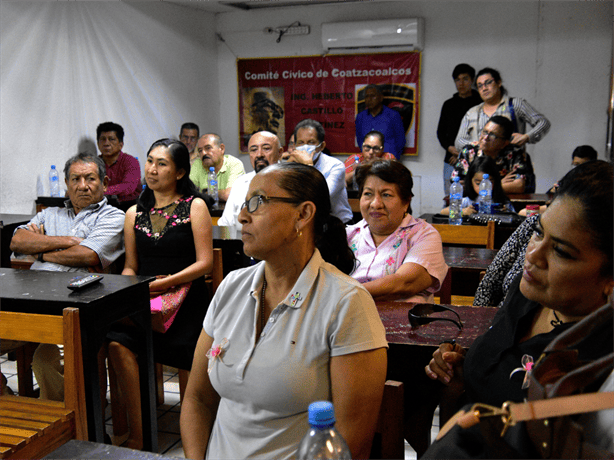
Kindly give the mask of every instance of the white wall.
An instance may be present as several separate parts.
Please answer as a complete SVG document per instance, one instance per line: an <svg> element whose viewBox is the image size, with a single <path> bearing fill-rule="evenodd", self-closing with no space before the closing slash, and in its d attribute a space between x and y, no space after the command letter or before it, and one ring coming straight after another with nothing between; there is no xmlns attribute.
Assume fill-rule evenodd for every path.
<svg viewBox="0 0 614 460"><path fill-rule="evenodd" d="M105 121L115 121L125 128L124 151L144 161L147 149L156 139L177 135L181 124L189 120L219 131L219 110L214 15L180 5L158 2L36 2L22 1L0 3L0 212L25 213L33 212L39 179L48 193L48 170L53 163L61 170L66 160L81 149L84 136L94 142L96 125Z"/></svg>
<svg viewBox="0 0 614 460"><path fill-rule="evenodd" d="M529 147L537 174L537 192L544 192L569 169L573 147L582 144L592 144L604 159L612 48L612 2L478 2L398 1L354 3L329 6L292 7L258 11L224 13L217 16L217 29L226 42L218 44L222 131L228 151L238 152L238 131L236 58L273 57L321 54L320 31L323 22L353 21L402 17L425 17L425 45L422 62L419 156L403 161L421 179L415 186L414 214L439 211L443 193L442 174L444 153L437 140L435 133L442 103L456 91L450 74L457 63L466 62L478 69L489 66L499 70L510 95L525 98L552 121L551 131L538 145ZM275 42L276 36L263 34L263 28L286 26L297 20L312 27L309 36L284 36L279 44Z"/></svg>
<svg viewBox="0 0 614 460"><path fill-rule="evenodd" d="M219 131L230 154L239 152L236 58L312 55L321 53L320 32L322 23L403 17L425 17L425 47L422 58L422 79L419 157L403 160L416 176L414 214L437 211L441 208L443 152L434 135L441 105L455 91L450 72L458 62L468 62L477 69L487 66L498 68L511 95L526 98L552 121L552 130L536 147L530 147L538 178L538 191L544 191L568 170L572 148L580 144L592 144L604 159L607 107L612 50L612 2L509 2L417 1L371 2L230 12L215 15L190 7L190 3L93 1L49 2L1 2L0 7L0 212L26 213L33 212L37 177L42 179L47 189L47 173L52 162L59 165L78 150L82 136L94 137L96 124L112 119L126 128L125 151L143 160L147 148L157 138L176 135L182 121L196 121L203 131ZM310 36L284 36L278 45L275 35L264 35L263 28L286 26L297 20L312 27ZM214 37L217 30L226 42ZM247 156L241 156L250 170Z"/></svg>

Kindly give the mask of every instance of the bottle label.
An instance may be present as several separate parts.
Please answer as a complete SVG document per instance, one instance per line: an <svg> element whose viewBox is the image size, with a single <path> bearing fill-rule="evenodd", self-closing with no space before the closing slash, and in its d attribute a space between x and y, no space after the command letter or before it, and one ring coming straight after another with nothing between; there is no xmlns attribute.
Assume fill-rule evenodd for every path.
<svg viewBox="0 0 614 460"><path fill-rule="evenodd" d="M456 194L452 194L450 198L452 200L462 200L462 196L461 193L454 193Z"/></svg>

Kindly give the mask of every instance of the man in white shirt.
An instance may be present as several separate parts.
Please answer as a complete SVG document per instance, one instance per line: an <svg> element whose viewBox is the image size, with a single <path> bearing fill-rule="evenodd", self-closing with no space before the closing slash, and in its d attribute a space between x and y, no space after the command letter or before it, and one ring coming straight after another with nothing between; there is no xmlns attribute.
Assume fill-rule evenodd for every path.
<svg viewBox="0 0 614 460"><path fill-rule="evenodd" d="M236 232L236 236L240 238L240 233L242 225L238 222L238 217L241 207L245 200L250 183L254 176L263 169L270 165L278 162L283 151L279 138L273 133L266 131L260 131L251 136L248 145L248 149L252 166L254 171L239 177L234 183L227 201L222 215L218 222L218 226L223 226L232 227Z"/></svg>

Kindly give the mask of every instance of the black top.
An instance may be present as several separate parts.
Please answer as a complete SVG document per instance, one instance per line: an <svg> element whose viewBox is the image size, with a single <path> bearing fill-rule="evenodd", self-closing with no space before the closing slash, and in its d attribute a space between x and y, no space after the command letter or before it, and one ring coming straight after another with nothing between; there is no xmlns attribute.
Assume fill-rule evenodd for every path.
<svg viewBox="0 0 614 460"><path fill-rule="evenodd" d="M463 117L469 109L483 102L477 91L472 88L472 95L466 98L461 98L457 92L454 96L443 103L437 130L437 136L442 147L447 151L443 161L447 163L451 156L447 150L449 146L454 145Z"/></svg>
<svg viewBox="0 0 614 460"><path fill-rule="evenodd" d="M138 207L135 222L135 237L138 257L139 275L165 275L177 273L195 262L196 256L190 217L190 209L193 197L189 197L162 209L146 210ZM153 332L154 358L156 362L184 369L190 370L196 344L201 331L209 300L203 277L193 281L189 291L171 326L165 333ZM116 325L113 332L109 334L109 338L122 344L134 351L133 337L129 329ZM160 231L153 231L151 217L153 213L157 214L156 219L168 217L165 227Z"/></svg>
<svg viewBox="0 0 614 460"><path fill-rule="evenodd" d="M522 402L526 396L526 391L521 388L525 372L516 372L510 379L510 375L513 370L522 366L521 362L524 354L531 355L536 364L543 350L555 337L575 324L570 322L557 326L549 333L539 334L521 343L517 343L527 332L540 305L525 298L519 290L519 286L522 274L519 274L512 284L503 305L494 317L491 328L474 342L467 353L464 364L464 374L467 402L480 402L500 407L506 401ZM590 344L588 355L603 356L611 351L613 339L611 330L610 337L605 337Z"/></svg>

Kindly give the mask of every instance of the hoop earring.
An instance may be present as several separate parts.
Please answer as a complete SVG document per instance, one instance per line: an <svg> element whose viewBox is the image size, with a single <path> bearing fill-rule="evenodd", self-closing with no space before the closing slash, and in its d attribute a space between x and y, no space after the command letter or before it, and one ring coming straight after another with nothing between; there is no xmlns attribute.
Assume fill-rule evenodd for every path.
<svg viewBox="0 0 614 460"><path fill-rule="evenodd" d="M296 229L297 236L300 237L301 237L303 233L302 234L302 230Z"/></svg>

